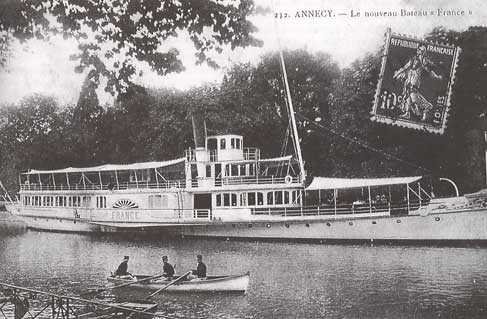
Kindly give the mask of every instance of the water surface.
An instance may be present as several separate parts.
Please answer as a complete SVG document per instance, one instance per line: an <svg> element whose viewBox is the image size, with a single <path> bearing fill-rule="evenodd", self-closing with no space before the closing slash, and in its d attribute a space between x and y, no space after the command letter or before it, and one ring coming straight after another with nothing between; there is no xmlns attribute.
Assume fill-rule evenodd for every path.
<svg viewBox="0 0 487 319"><path fill-rule="evenodd" d="M21 233L0 233L0 281L61 294L76 296L87 289L107 287L106 276L116 268L124 255L130 255L129 272L158 275L162 268L161 255L168 255L171 263L176 265L176 273L183 273L196 266L195 256L202 253L210 274L237 274L251 271L249 292L245 295L161 293L156 299L159 304L159 314L179 318L431 318L487 318L487 248L429 247L350 245L339 245L226 241L222 240L180 240L128 238L120 236L85 235L28 231ZM98 300L107 302L146 297L146 292L129 289L116 294L108 290L98 296Z"/></svg>

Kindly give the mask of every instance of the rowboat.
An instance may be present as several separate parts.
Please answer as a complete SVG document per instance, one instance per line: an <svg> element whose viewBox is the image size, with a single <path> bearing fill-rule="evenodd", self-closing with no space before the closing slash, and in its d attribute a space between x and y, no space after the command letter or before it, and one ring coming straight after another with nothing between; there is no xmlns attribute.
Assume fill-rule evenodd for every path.
<svg viewBox="0 0 487 319"><path fill-rule="evenodd" d="M164 289L164 291L175 292L246 292L249 284L250 276L250 272L238 275L216 276L209 276L204 279L182 280ZM126 286L127 288L131 287L152 290L157 290L169 284L171 281L163 279L153 279L155 280L145 281L138 283L134 283ZM124 279L117 277L107 277L108 281L116 285L127 284L134 281L141 281L145 278L152 277L149 275L136 275L131 279Z"/></svg>

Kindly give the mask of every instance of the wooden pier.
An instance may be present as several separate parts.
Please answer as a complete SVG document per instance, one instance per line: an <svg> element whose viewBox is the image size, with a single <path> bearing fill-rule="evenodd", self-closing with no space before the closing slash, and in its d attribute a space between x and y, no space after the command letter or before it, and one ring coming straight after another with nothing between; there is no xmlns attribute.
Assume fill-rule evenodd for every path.
<svg viewBox="0 0 487 319"><path fill-rule="evenodd" d="M157 303L146 301L138 301L106 304L98 301L84 299L76 297L59 295L29 288L21 287L5 283L0 283L0 318L12 318L16 319L27 318L77 319L105 319L114 318L118 319L127 318L140 318L144 319L159 318L171 318L164 316L156 316Z"/></svg>

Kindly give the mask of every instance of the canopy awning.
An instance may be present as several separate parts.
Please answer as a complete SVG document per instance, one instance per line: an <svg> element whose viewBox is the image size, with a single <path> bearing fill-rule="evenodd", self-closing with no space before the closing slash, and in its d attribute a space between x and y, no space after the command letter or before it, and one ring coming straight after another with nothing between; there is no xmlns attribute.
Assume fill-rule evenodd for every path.
<svg viewBox="0 0 487 319"><path fill-rule="evenodd" d="M292 155L288 155L288 156L279 157L275 158L272 158L260 159L259 162L275 162L284 161L288 161L292 159Z"/></svg>
<svg viewBox="0 0 487 319"><path fill-rule="evenodd" d="M178 159L167 161L158 161L137 163L127 164L107 164L99 166L82 168L76 168L70 167L62 169L52 170L31 170L23 174L25 175L40 174L72 173L100 172L105 171L117 171L136 170L149 169L160 168L180 163L185 161L184 157Z"/></svg>
<svg viewBox="0 0 487 319"><path fill-rule="evenodd" d="M423 176L415 176L411 177L405 177L383 178L359 179L334 178L320 177L315 177L310 185L305 190L316 190L337 189L356 188L378 186L394 185L407 184L420 180Z"/></svg>

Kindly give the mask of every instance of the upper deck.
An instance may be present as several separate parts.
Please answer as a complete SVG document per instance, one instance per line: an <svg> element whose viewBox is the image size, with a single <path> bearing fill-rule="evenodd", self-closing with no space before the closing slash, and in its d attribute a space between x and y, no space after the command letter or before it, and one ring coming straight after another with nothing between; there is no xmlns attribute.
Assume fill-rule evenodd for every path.
<svg viewBox="0 0 487 319"><path fill-rule="evenodd" d="M224 135L220 135L208 136L205 140L204 148L200 147L200 148L186 150L185 155L187 162L219 162L242 161L256 161L260 160L260 150L257 148L244 147L242 136L233 134L228 134Z"/></svg>
<svg viewBox="0 0 487 319"><path fill-rule="evenodd" d="M161 162L151 162L128 164L110 164L92 167L78 168L69 168L50 170L32 170L21 175L21 181L20 190L24 192L51 191L63 192L67 191L84 192L109 191L119 190L123 191L164 190L211 191L217 189L222 189L277 188L290 186L295 187L300 187L302 183L301 179L294 171L293 166L295 162L290 155L282 157L267 159L260 159L260 150L256 148L244 148L243 139L241 135L227 134L206 137L204 147L187 150L185 156L176 160Z"/></svg>

